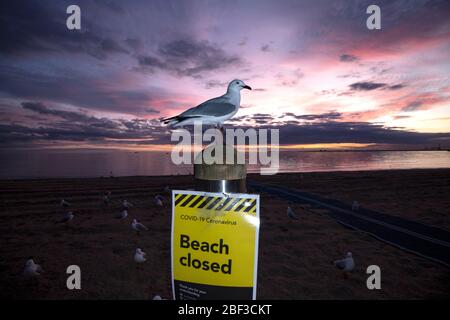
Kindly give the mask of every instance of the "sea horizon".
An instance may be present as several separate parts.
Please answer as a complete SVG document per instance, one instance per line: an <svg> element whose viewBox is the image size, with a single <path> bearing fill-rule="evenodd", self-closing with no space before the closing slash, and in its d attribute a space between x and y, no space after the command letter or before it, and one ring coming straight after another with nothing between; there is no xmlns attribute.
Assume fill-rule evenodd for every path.
<svg viewBox="0 0 450 320"><path fill-rule="evenodd" d="M0 180L26 179L91 178L145 176L170 176L193 175L193 164L176 165L171 162L170 152L156 151L132 151L112 149L62 149L24 150L12 150L0 153L0 159L4 165L0 175ZM416 169L441 169L450 168L450 153L446 150L288 150L280 151L279 168L277 173L330 172L355 171L399 170ZM247 165L247 173L259 173L261 166L257 165Z"/></svg>

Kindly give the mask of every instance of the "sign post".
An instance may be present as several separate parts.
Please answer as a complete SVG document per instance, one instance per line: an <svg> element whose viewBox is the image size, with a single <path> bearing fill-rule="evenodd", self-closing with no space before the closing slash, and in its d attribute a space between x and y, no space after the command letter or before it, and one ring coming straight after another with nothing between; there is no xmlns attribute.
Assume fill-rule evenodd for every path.
<svg viewBox="0 0 450 320"><path fill-rule="evenodd" d="M237 193L231 194L191 191L178 191L174 190L172 194L172 285L174 299L188 300L250 299L256 299L256 291L258 256L259 222L259 195L241 194Z"/></svg>

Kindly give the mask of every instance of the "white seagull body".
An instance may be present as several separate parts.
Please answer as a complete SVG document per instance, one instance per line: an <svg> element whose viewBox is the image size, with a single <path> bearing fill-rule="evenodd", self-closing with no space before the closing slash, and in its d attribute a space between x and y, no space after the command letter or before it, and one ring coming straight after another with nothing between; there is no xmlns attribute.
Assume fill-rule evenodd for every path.
<svg viewBox="0 0 450 320"><path fill-rule="evenodd" d="M60 203L61 207L67 208L68 207L71 205L70 203L63 199L62 199Z"/></svg>
<svg viewBox="0 0 450 320"><path fill-rule="evenodd" d="M251 90L251 88L242 81L237 79L230 82L228 86L227 91L224 95L206 101L201 104L182 113L176 116L164 119L162 119L163 122L174 128L186 125L191 125L198 122L202 123L202 125L214 125L221 126L226 121L234 116L238 112L240 105L240 91L243 89L247 89Z"/></svg>
<svg viewBox="0 0 450 320"><path fill-rule="evenodd" d="M127 210L126 209L124 210L120 213L115 216L116 219L122 220L126 218L127 218L128 214Z"/></svg>
<svg viewBox="0 0 450 320"><path fill-rule="evenodd" d="M59 223L67 223L71 221L74 217L73 213L70 211L66 213L65 213L62 219L57 222Z"/></svg>
<svg viewBox="0 0 450 320"><path fill-rule="evenodd" d="M28 259L25 265L25 267L23 273L24 276L29 277L39 276L42 271L42 269L40 265L35 263L33 259Z"/></svg>
<svg viewBox="0 0 450 320"><path fill-rule="evenodd" d="M135 252L134 259L136 263L142 263L146 261L145 255L147 255L139 248L137 248Z"/></svg>
<svg viewBox="0 0 450 320"><path fill-rule="evenodd" d="M295 213L291 207L289 206L288 205L287 212L287 216L292 219L294 220L298 220L299 218Z"/></svg>
<svg viewBox="0 0 450 320"><path fill-rule="evenodd" d="M355 265L351 252L348 252L345 258L343 259L338 260L334 261L335 266L340 270L347 272L351 271L354 269Z"/></svg>
<svg viewBox="0 0 450 320"><path fill-rule="evenodd" d="M126 200L123 200L122 205L125 209L129 209L128 208L133 206L134 205Z"/></svg>
<svg viewBox="0 0 450 320"><path fill-rule="evenodd" d="M165 200L166 200L163 196L159 195L156 195L154 199L155 199L155 201L156 205L162 207Z"/></svg>
<svg viewBox="0 0 450 320"><path fill-rule="evenodd" d="M138 234L141 231L146 231L149 229L146 226L139 222L135 219L133 219L132 223L132 227Z"/></svg>

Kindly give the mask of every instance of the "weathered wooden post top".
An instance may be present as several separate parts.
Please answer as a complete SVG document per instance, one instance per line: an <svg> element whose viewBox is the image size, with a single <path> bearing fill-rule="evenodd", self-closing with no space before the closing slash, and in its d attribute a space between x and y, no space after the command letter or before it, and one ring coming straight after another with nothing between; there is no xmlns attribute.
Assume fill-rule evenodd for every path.
<svg viewBox="0 0 450 320"><path fill-rule="evenodd" d="M239 193L246 193L246 167L244 155L231 145L221 144L217 145L211 145L202 150L197 156L194 163L194 174L199 190L208 192Z"/></svg>

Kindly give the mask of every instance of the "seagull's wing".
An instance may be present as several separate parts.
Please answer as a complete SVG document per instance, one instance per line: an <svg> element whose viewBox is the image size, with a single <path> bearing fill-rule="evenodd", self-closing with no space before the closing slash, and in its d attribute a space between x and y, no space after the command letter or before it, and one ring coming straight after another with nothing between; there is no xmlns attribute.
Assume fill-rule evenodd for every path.
<svg viewBox="0 0 450 320"><path fill-rule="evenodd" d="M137 229L142 230L148 230L148 228L144 225L141 223L137 223Z"/></svg>
<svg viewBox="0 0 450 320"><path fill-rule="evenodd" d="M345 269L346 265L346 259L342 259L340 260L336 260L334 263L337 268L341 270Z"/></svg>
<svg viewBox="0 0 450 320"><path fill-rule="evenodd" d="M171 120L175 120L179 122L186 119L191 118L201 117L208 116L212 116L217 117L224 116L233 112L236 110L236 106L231 103L227 98L222 97L218 97L209 100L193 108L189 109L175 117L168 118L161 120L168 124Z"/></svg>
<svg viewBox="0 0 450 320"><path fill-rule="evenodd" d="M197 106L186 111L179 115L180 118L203 116L213 116L217 117L224 116L235 111L236 106L232 104L226 99L219 97L221 98L217 98L211 99Z"/></svg>
<svg viewBox="0 0 450 320"><path fill-rule="evenodd" d="M115 218L118 219L125 219L127 217L127 213L124 211L122 211L122 212L115 215Z"/></svg>
<svg viewBox="0 0 450 320"><path fill-rule="evenodd" d="M293 219L298 220L298 217L292 209L291 207L288 207L287 212L288 217L289 217Z"/></svg>

